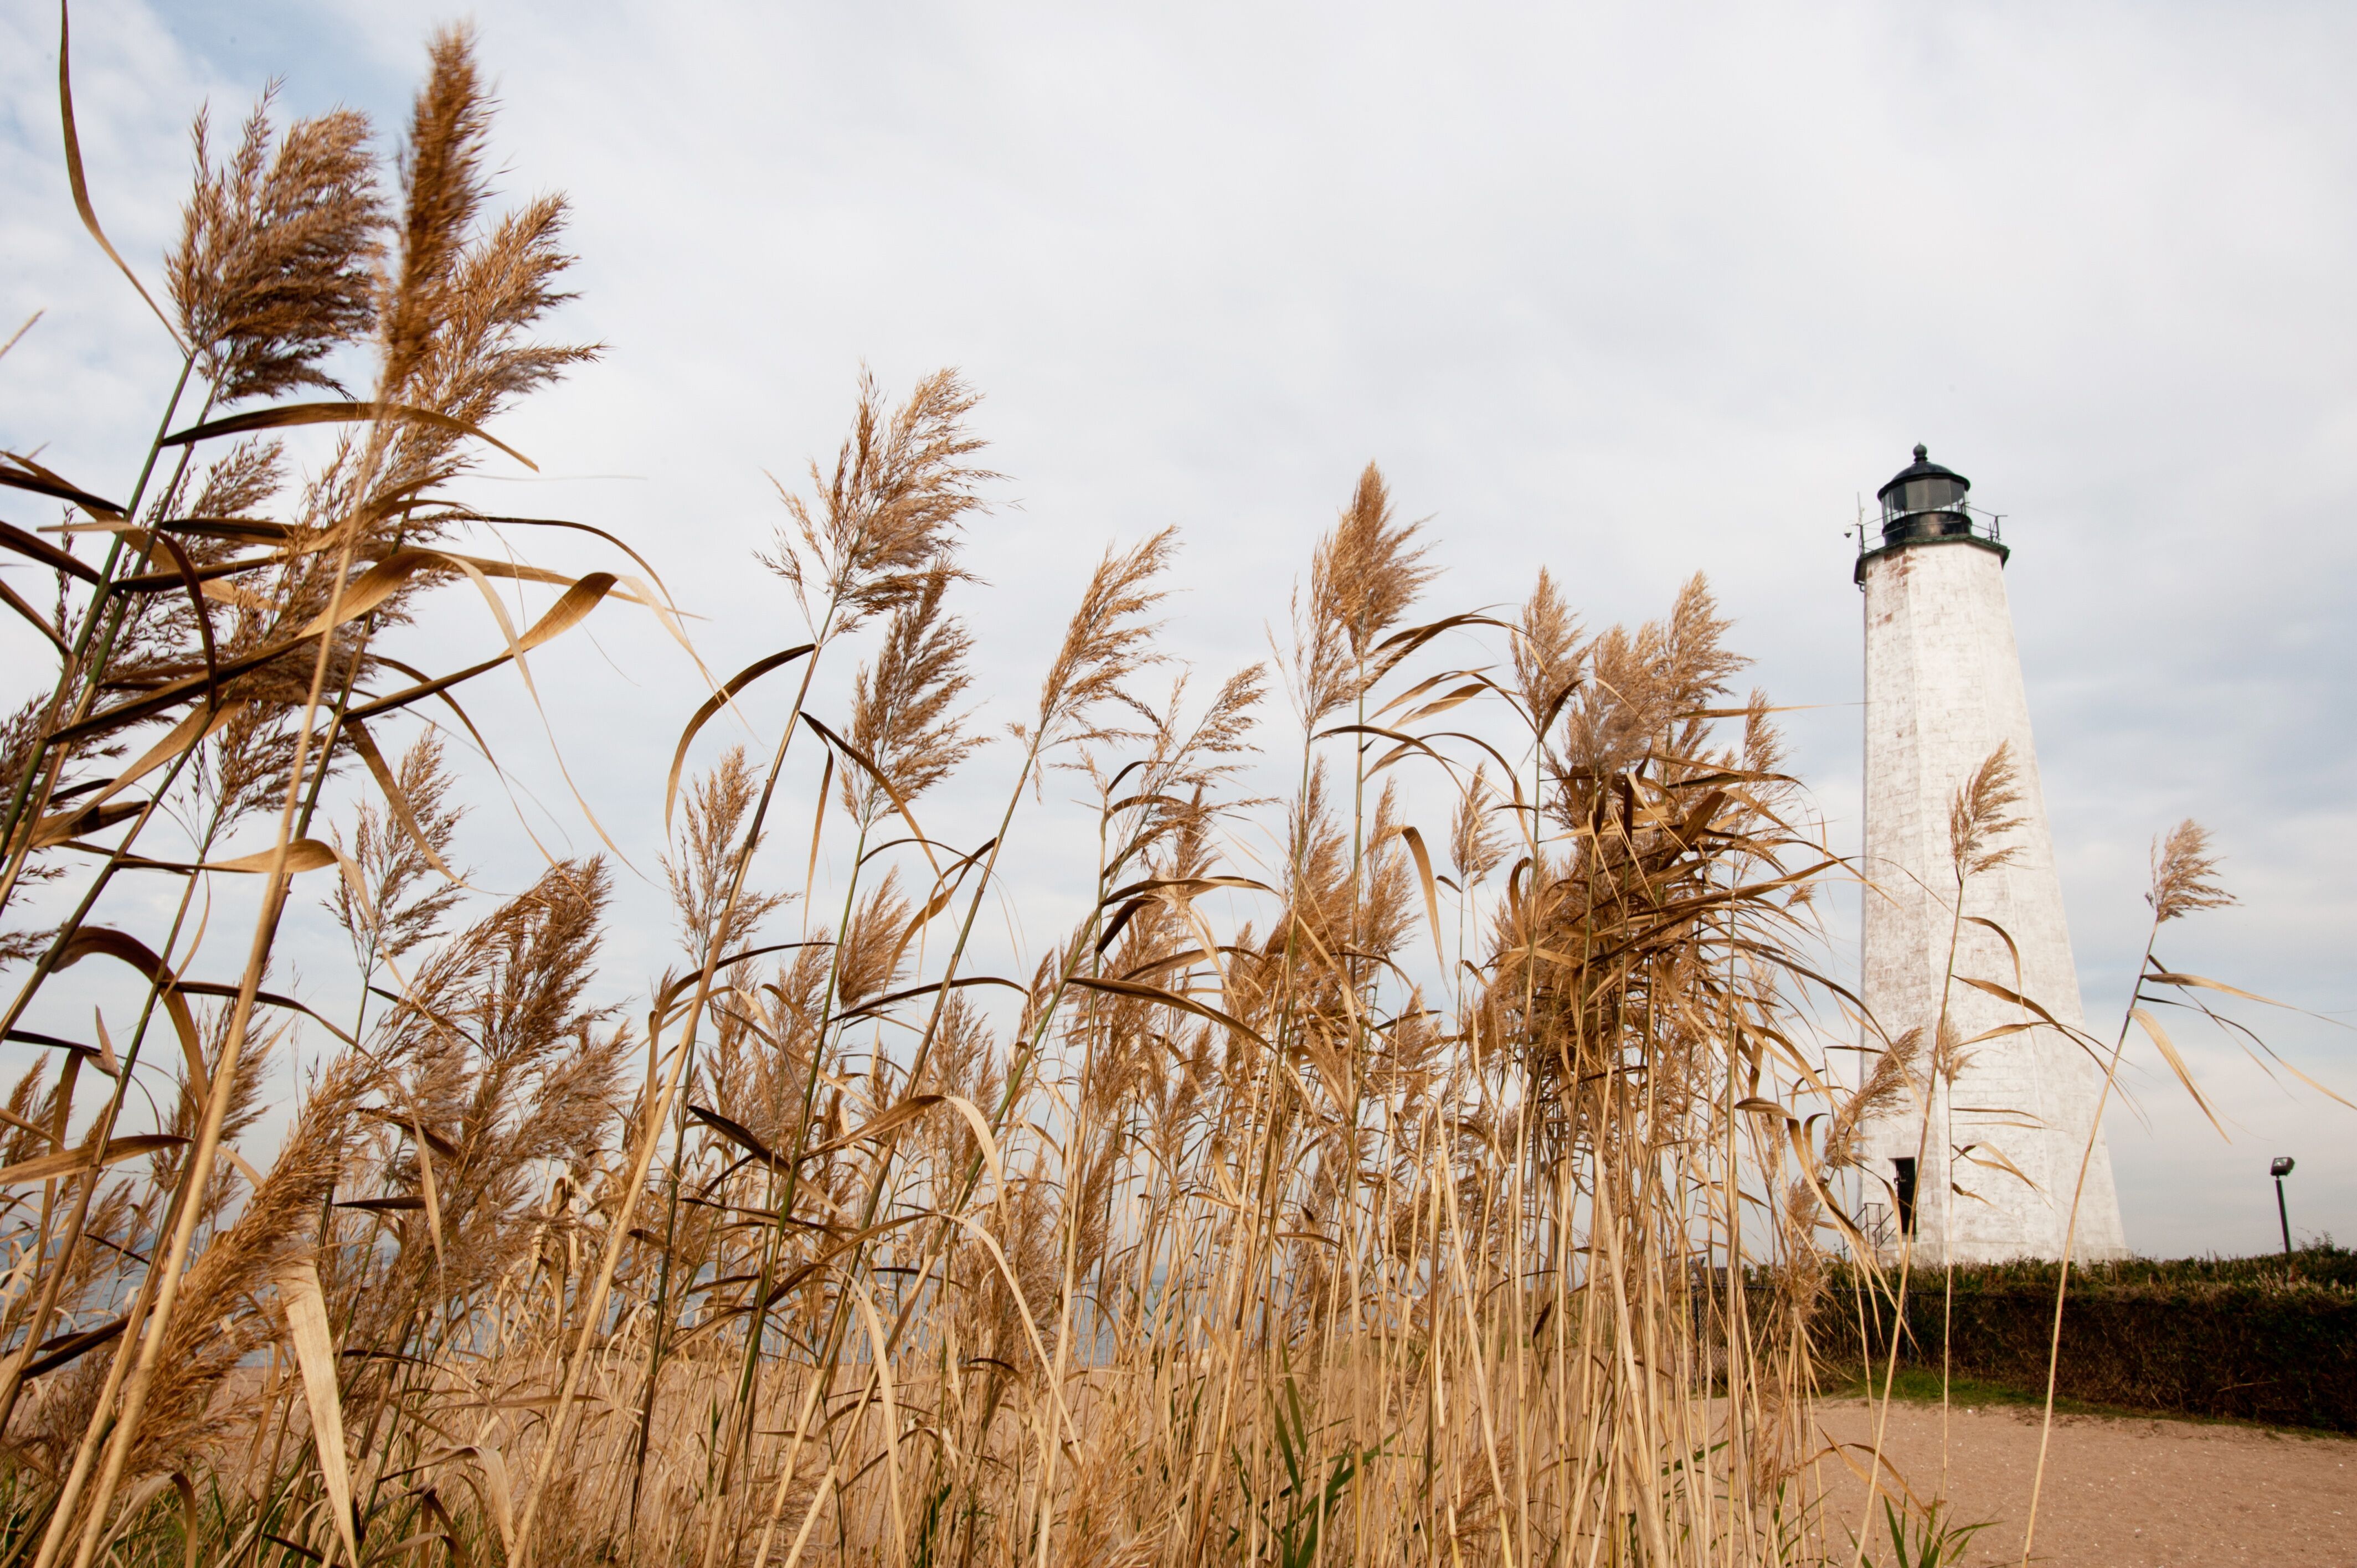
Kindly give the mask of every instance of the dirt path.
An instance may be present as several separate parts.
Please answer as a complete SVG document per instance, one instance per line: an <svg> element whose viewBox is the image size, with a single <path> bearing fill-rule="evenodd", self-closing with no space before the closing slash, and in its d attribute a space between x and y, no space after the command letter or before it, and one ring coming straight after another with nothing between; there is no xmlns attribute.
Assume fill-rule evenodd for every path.
<svg viewBox="0 0 2357 1568"><path fill-rule="evenodd" d="M2295 1568L2357 1568L2357 1440L2285 1435L2256 1429L2155 1420L2058 1415L2050 1447L2034 1552L2036 1561L2075 1568L2204 1568L2227 1564ZM1960 1521L1995 1520L1964 1562L1973 1564L2017 1563L2039 1445L2038 1412L2015 1407L1985 1407L1952 1412L1947 1493ZM1883 1450L1921 1496L1937 1492L1941 1472L1941 1412L1937 1406L1893 1403ZM1825 1435L1842 1443L1871 1444L1872 1411L1860 1401L1822 1406ZM1864 1485L1844 1471L1833 1496L1853 1527L1865 1496ZM1889 1539L1878 1508L1873 1542L1889 1561Z"/></svg>

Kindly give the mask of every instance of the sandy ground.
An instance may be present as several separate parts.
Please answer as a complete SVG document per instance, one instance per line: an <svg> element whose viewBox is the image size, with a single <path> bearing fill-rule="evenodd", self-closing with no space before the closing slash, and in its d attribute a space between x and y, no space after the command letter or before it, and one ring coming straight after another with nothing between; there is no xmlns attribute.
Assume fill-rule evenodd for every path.
<svg viewBox="0 0 2357 1568"><path fill-rule="evenodd" d="M2034 1561L2079 1568L2204 1568L2215 1564L2357 1568L2357 1439L2284 1434L2251 1428L2154 1420L2057 1415L2050 1444L2033 1550ZM1952 1412L1947 1489L1954 1518L1996 1522L1976 1537L1967 1564L2018 1563L2040 1440L2038 1414L2014 1406ZM1893 1403L1883 1450L1921 1496L1936 1494L1941 1472L1941 1412L1937 1406ZM1871 1444L1872 1411L1860 1401L1822 1406L1824 1434L1845 1444ZM1854 1526L1865 1487L1844 1471L1835 1496ZM1889 1536L1877 1509L1874 1542L1889 1561Z"/></svg>

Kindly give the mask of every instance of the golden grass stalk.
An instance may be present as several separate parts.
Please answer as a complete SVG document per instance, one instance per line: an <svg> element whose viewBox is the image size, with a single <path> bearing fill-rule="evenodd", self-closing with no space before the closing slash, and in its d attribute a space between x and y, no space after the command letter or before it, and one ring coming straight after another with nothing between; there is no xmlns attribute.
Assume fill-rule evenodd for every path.
<svg viewBox="0 0 2357 1568"><path fill-rule="evenodd" d="M606 864L559 859L511 897L467 884L453 745L394 736L435 700L569 629L619 583L507 568L444 542L486 521L440 495L484 421L593 353L530 336L565 295L560 199L490 215L488 102L468 36L443 34L412 117L388 270L367 292L374 172L355 122L253 123L225 165L201 153L173 287L214 402L296 391L372 318L378 383L323 468L296 482L263 442L174 476L146 510L82 514L156 542L121 590L67 573L83 601L52 703L27 710L11 877L47 874L68 839L116 832L5 1015L16 1029L70 961L103 957L124 991L0 1103L0 1201L17 1248L0 1273L0 1568L156 1563L1820 1563L1843 1550L1812 1411L1832 1258L1863 1241L1832 1191L1866 1122L1953 1086L1969 1047L1936 1018L1897 1036L1847 1091L1822 1059L1812 888L1831 874L1760 693L1727 706L1742 658L1699 575L1656 621L1587 633L1548 575L1510 618L1427 612L1429 542L1371 464L1308 563L1286 679L1304 728L1295 785L1275 800L1248 795L1265 672L1157 691L1171 533L1105 552L1051 655L1014 748L975 748L957 546L986 489L970 388L945 371L895 406L863 375L847 437L788 509L770 554L811 633L713 689L677 743L687 807L662 867L686 961L645 994L646 1050L610 1004ZM986 899L1037 868L1022 804L1052 768L1087 779L1096 846L1062 928L1002 953L981 921ZM499 569L558 596L492 660L442 676L393 663L419 594ZM330 1018L283 963L293 866L338 877L320 914L350 939L357 1003ZM260 1110L262 1052L297 1022L335 1040L267 1175L240 1151ZM264 903L235 984L193 974L203 883L260 866ZM2012 778L2000 753L1958 793L1957 889L2004 862ZM737 748L685 771L706 721L799 663L767 765ZM2206 841L2189 824L2157 853L2153 926L2224 902ZM918 818L951 779L996 765L1006 797L986 840L944 844ZM146 875L185 880L161 953L104 922ZM151 1129L135 1115L151 1027L183 1081ZM831 649L865 634L842 714L814 674ZM807 901L800 940L769 935L797 872ZM280 403L251 432L321 415ZM824 748L789 776L798 732Z"/></svg>
<svg viewBox="0 0 2357 1568"><path fill-rule="evenodd" d="M2146 897L2153 916L2134 985L2115 1042L2104 1062L2104 1079L2075 1176L2065 1231L2064 1254L2058 1270L2055 1306L2049 1351L2049 1369L2041 1412L2040 1449L2023 1526L2021 1563L2027 1567L2033 1550L2051 1429L2061 1329L2079 1213L2104 1114L2116 1082L2132 1024L2140 1015L2146 987L2151 983L2181 984L2194 977L2154 973L2153 951L2162 926L2193 912L2231 906L2236 900L2217 883L2218 861L2211 852L2207 832L2189 818L2153 843L2151 884Z"/></svg>

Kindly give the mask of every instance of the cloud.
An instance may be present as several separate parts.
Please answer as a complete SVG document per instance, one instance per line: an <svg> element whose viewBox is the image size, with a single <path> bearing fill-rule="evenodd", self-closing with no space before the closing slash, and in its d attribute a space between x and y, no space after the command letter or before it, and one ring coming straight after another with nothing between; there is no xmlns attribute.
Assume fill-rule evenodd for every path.
<svg viewBox="0 0 2357 1568"><path fill-rule="evenodd" d="M732 669L786 639L783 600L747 561L776 516L769 482L834 443L863 360L892 384L952 362L985 389L994 464L1017 478L974 561L995 587L973 602L987 690L1020 697L1100 543L1177 521L1188 537L1175 644L1211 672L1250 657L1361 462L1379 457L1407 510L1434 515L1452 606L1516 599L1545 562L1594 624L1659 612L1687 572L1707 568L1777 700L1825 706L1792 719L1799 762L1841 834L1855 832L1859 630L1844 528L1918 438L1972 478L2017 548L2008 575L2091 1017L2116 1008L2138 943L2145 841L2183 814L2214 828L2247 907L2171 932L2170 960L2348 1016L2357 863L2357 705L2348 676L2357 607L2352 180L2357 111L2340 81L2357 21L2337 8L1722 6L673 7L662 12L504 4L479 11L511 192L564 188L576 200L583 299L569 319L610 356L502 430L552 474L640 477L482 488L640 541L693 608L709 663ZM87 7L77 72L99 201L126 254L156 252L186 166L181 124L202 94L229 114L275 70L297 110L345 98L396 126L421 50L413 16L378 6ZM29 12L1 23L0 314L51 313L0 370L0 431L124 488L169 380L168 351L74 227L58 171L47 21ZM2237 1105L2253 1138L2217 1156L2180 1155L2201 1122L2156 1086L2151 1130L2113 1130L2132 1239L2144 1248L2242 1247L2266 1153L2296 1152L2313 1212L2357 1224L2349 1112L2252 1094ZM687 701L683 669L649 631L599 622L600 643L631 679L553 698L553 721L636 855L652 851L644 803ZM2288 1025L2300 1060L2357 1097L2346 1032ZM2213 1076L2260 1085L2223 1044L2195 1052Z"/></svg>

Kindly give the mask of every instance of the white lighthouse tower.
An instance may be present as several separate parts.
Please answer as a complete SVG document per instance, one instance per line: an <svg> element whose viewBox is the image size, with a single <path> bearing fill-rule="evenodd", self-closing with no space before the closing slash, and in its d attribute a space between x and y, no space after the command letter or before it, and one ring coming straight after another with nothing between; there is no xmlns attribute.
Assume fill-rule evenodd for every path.
<svg viewBox="0 0 2357 1568"><path fill-rule="evenodd" d="M1879 537L1863 536L1855 577L1864 592L1866 673L1863 1000L1889 1038L1921 1029L1916 1093L1867 1131L1864 1150L1871 1176L1889 1184L1893 1244L1911 1235L1918 1263L2061 1257L2104 1073L2088 1051L2044 1024L1970 1045L1952 1076L1935 1069L1934 1042L1944 1006L1950 1038L1964 1042L2004 1026L2035 1021L2028 1010L1947 977L1953 940L1955 974L1989 980L2038 1002L2056 1019L2078 1028L2083 1016L2003 575L2009 552L1988 520L1971 514L1967 479L1937 464L1919 444L1912 463L1882 487ZM2018 826L1998 842L2014 858L1964 884L1960 923L1949 811L1958 789L2002 742L2018 769ZM2074 1251L2083 1262L2123 1255L2126 1249L2108 1153L2097 1138L2080 1197ZM2004 940L1975 918L2003 927L2018 953L2018 969Z"/></svg>

